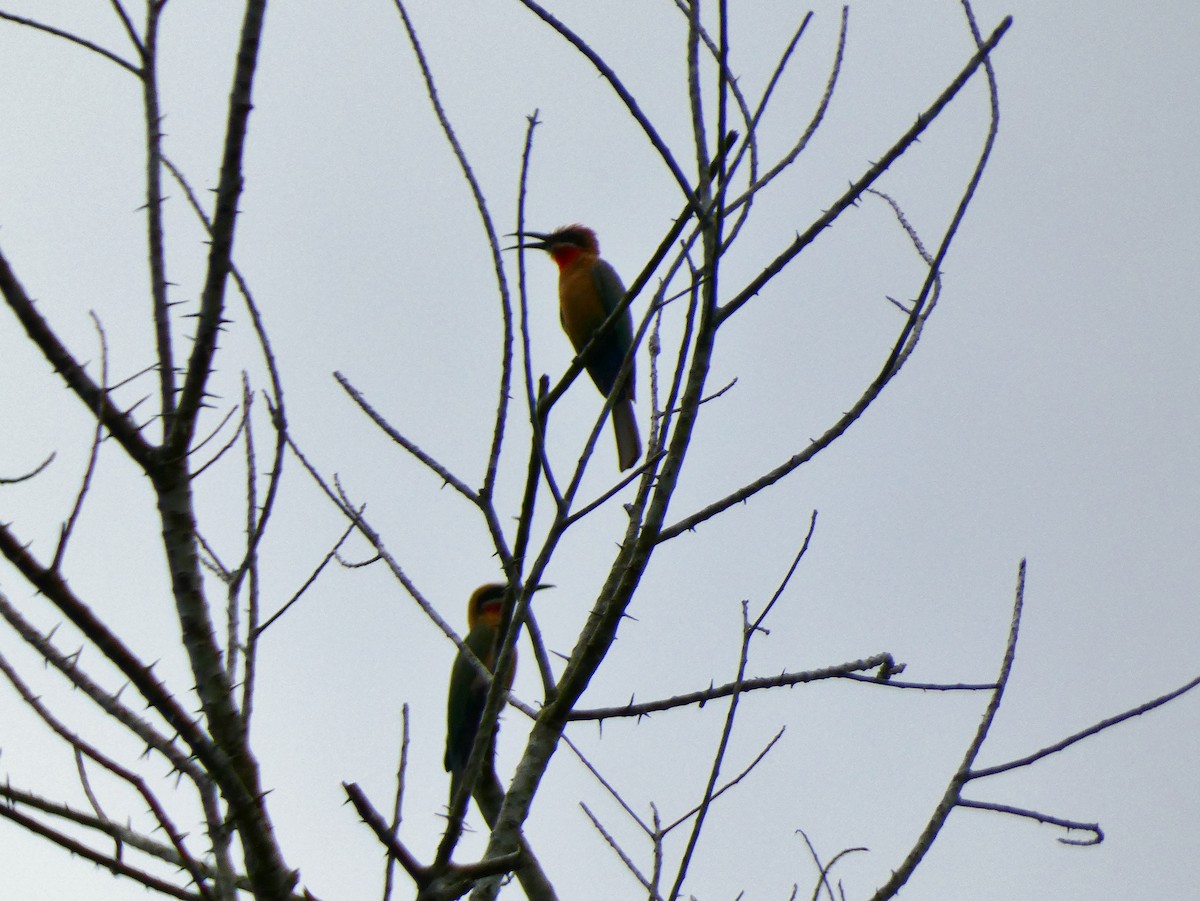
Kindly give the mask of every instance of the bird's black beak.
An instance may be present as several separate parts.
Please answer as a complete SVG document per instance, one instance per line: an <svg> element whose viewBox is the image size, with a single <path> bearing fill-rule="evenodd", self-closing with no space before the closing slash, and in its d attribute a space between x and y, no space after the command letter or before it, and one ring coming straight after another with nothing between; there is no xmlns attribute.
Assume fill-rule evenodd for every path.
<svg viewBox="0 0 1200 901"><path fill-rule="evenodd" d="M504 249L510 250L519 248L549 250L550 245L549 242L550 235L546 233L530 232L525 232L509 233L506 237L515 237L520 239L518 244ZM535 239L533 242L529 241L530 238Z"/></svg>

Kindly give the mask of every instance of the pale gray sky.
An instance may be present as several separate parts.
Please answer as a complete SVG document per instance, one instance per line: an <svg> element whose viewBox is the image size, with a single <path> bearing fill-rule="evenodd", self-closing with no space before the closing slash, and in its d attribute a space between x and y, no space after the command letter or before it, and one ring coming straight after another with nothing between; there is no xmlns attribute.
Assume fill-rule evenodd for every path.
<svg viewBox="0 0 1200 901"><path fill-rule="evenodd" d="M1016 758L1194 678L1200 578L1199 256L1197 6L1191 2L1059 4L987 1L975 6L985 33L1010 12L1016 21L996 55L1001 135L976 200L945 265L943 297L910 364L845 437L772 491L662 548L586 704L598 706L699 688L734 675L742 599L761 606L780 579L814 509L821 511L813 546L750 660L751 674L815 668L891 650L914 681L985 682L998 670L1019 559L1029 558L1025 618L1012 681L980 764ZM487 246L391 4L273 4L255 94L236 257L255 290L280 360L294 435L328 473L337 472L414 579L458 628L469 590L499 574L476 516L367 422L330 376L340 369L404 432L470 482L478 482L494 412L499 320ZM454 650L381 568L330 572L264 639L255 733L286 857L325 901L378 897L381 851L344 802L340 781L357 781L383 807L392 793L401 703L411 704L412 743L403 839L420 855L434 849L447 782L441 766L445 682ZM903 858L969 743L986 699L824 683L745 699L726 770L741 769L782 725L787 734L758 770L716 806L686 889L702 900L810 895L814 871L795 829L804 829L824 856L862 845L835 870L851 898L867 897ZM115 378L149 364L138 82L109 61L0 22L0 246L41 309L81 358L99 359L90 310L105 324ZM682 206L677 187L595 72L516 4L424 2L411 8L449 113L503 232L511 229L525 116L539 109L528 220L535 229L582 221L598 230L605 257L630 280ZM1200 738L1200 698L1190 696L1033 767L971 786L969 796L1104 826L1099 848L1062 847L1057 828L959 809L902 896L911 899L1186 897L1195 892L1200 782L1189 759ZM729 326L711 384L739 383L706 412L671 521L786 458L831 424L876 373L901 318L885 297L914 297L923 273L885 206L874 199L849 212ZM956 1L852 3L845 67L824 128L767 200L724 276L731 289L777 253L905 130L973 52ZM153 501L114 446L108 446L67 567L71 584L168 676L187 684L154 539ZM0 475L11 475L58 451L50 476L0 491L0 515L45 554L70 506L90 435L86 416L4 312L0 319ZM237 21L231 3L171 0L164 25L162 82L168 152L202 190L214 185ZM698 800L724 713L716 705L570 731L643 816L652 802L671 820ZM555 3L552 8L614 65L682 160L691 160L681 17L671 3ZM577 807L586 800L647 868L647 848L572 756L559 752L533 811L529 837L564 898L640 897L638 888ZM931 244L951 213L987 128L983 87L975 83L882 182ZM265 607L283 604L333 543L344 525L292 462L264 562ZM563 545L538 611L552 649L568 652L626 521L618 505L597 514ZM141 898L137 890L0 821L4 898ZM1 777L84 805L68 750L44 739L8 687L0 688ZM813 22L763 129L768 158L793 141L824 87L841 6L815 2ZM754 98L807 5L776 1L734 5L732 64ZM106 3L1 0L0 10L34 16L127 54L119 24ZM572 356L554 313L554 267L529 257L535 371L559 375ZM207 248L177 189L170 191L170 264L177 300L194 300ZM566 464L599 409L599 397L581 381L559 408L550 450ZM240 308L221 352L219 388L234 399L242 366L258 367ZM5 631L0 649L81 724L87 712ZM203 503L237 537L240 463L230 459ZM48 630L58 619L6 568L0 588ZM521 752L523 721L510 711L499 738L502 773ZM515 504L525 463L521 451L507 458L501 493ZM609 484L612 449L602 435L589 492ZM139 802L114 790L109 813L140 815ZM526 667L515 689L533 700L536 676ZM124 390L127 403L152 390L142 382ZM647 417L644 356L638 415Z"/></svg>

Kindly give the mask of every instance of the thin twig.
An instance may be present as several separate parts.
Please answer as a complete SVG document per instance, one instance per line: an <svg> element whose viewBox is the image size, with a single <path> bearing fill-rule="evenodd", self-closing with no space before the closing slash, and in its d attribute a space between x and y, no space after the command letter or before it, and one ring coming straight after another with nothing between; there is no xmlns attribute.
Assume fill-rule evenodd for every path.
<svg viewBox="0 0 1200 901"><path fill-rule="evenodd" d="M659 834L656 829L652 829L640 818L617 790L599 771L583 753L581 749L564 733L562 740L583 764L597 781L622 808L626 813L643 831L648 836Z"/></svg>
<svg viewBox="0 0 1200 901"><path fill-rule="evenodd" d="M98 410L94 411L96 423L89 452L88 460L72 510L60 531L60 537L50 567L52 571L60 572L69 540L80 515L95 471L104 429ZM108 350L105 332L97 315L93 310L90 314L96 329L101 351L101 364L100 387L107 394L109 390L108 385Z"/></svg>
<svg viewBox="0 0 1200 901"><path fill-rule="evenodd" d="M113 52L77 35L37 21L5 12L0 12L0 20L8 21L37 30L68 41L93 52L117 64L136 76L141 76L142 72L138 67Z"/></svg>
<svg viewBox="0 0 1200 901"><path fill-rule="evenodd" d="M900 866L893 870L891 877L873 895L871 901L885 901L895 896L908 880L932 845L953 808L961 802L961 792L968 779L973 765L997 713L1011 672L1017 644L1024 599L1026 564L1024 558L1019 566L1009 635L995 688L972 741L960 765L952 776L942 797L921 834Z"/></svg>
<svg viewBox="0 0 1200 901"><path fill-rule="evenodd" d="M87 773L83 753L77 744L73 749L77 770L84 793L98 820L109 824L110 820L103 810L92 788ZM117 835L114 839L114 849L113 856L119 860L122 856L122 839Z"/></svg>
<svg viewBox="0 0 1200 901"><path fill-rule="evenodd" d="M782 726L779 730L757 755L739 773L713 792L712 797L707 801L710 803L741 782L759 764L782 738L786 730ZM698 805L691 810L680 816L676 820L664 827L659 828L658 835L664 836L701 811L701 807Z"/></svg>
<svg viewBox="0 0 1200 901"><path fill-rule="evenodd" d="M215 464L235 445L248 421L249 410L243 406L242 411L243 415L239 419L238 426L226 441L211 458L190 473L190 478L194 481ZM230 408L205 438L195 444L189 452L189 456L193 455L217 436L224 427L239 411L239 407L235 406Z"/></svg>
<svg viewBox="0 0 1200 901"><path fill-rule="evenodd" d="M111 0L111 4L122 23L129 38L141 57L144 52L143 44L135 29L131 19L121 3L121 0Z"/></svg>
<svg viewBox="0 0 1200 901"><path fill-rule="evenodd" d="M1196 688L1200 683L1200 675L1178 688L1159 697L1101 721L1027 756L985 768L973 769L968 775L968 779L982 778L1028 766L1044 758L1059 752L1084 739L1108 729L1120 723L1153 710Z"/></svg>
<svg viewBox="0 0 1200 901"><path fill-rule="evenodd" d="M257 638L269 627L285 614L315 582L327 565L335 559L341 547L358 527L358 522L352 522L342 534L334 545L301 586L285 604L255 629L253 634ZM356 513L360 516L366 507L359 507Z"/></svg>
<svg viewBox="0 0 1200 901"><path fill-rule="evenodd" d="M158 82L158 47L159 25L163 8L160 3L146 3L144 35L142 50L142 94L145 159L145 193L146 233L159 391L159 410L162 418L163 442L167 441L173 426L177 400L177 376L170 304L168 298L169 282L166 265L166 239L163 207L166 199L163 193L162 141L163 137ZM183 453L190 448L190 440L175 446L175 453Z"/></svg>
<svg viewBox="0 0 1200 901"><path fill-rule="evenodd" d="M701 85L699 57L701 4L697 1L687 4L686 11L688 27L686 67L687 73L689 107L691 119L691 129L695 148L697 171L701 177L699 182L697 194L701 202L707 204L712 198L708 179L709 161L707 157L708 149L704 117L704 100Z"/></svg>
<svg viewBox="0 0 1200 901"><path fill-rule="evenodd" d="M818 852L806 832L802 828L795 831L801 835L814 862L819 872L818 878L811 901L818 901L821 887L825 888L829 896L830 901L837 901L828 880L826 867L821 862Z"/></svg>
<svg viewBox="0 0 1200 901"><path fill-rule="evenodd" d="M409 741L409 707L406 701L401 708L401 736L399 760L396 776L397 785L390 832L393 842L398 842L399 830L402 819L402 802L404 793ZM389 854L386 861L382 901L390 901L393 885L395 859Z"/></svg>
<svg viewBox="0 0 1200 901"><path fill-rule="evenodd" d="M794 162L808 145L822 122L831 102L843 64L848 28L849 6L843 6L838 41L824 91L810 122L793 147L769 170L749 186L745 193L730 203L729 210L734 211L743 206L748 208L759 193ZM764 93L753 120L756 131L777 80L793 49L813 14L809 11L789 45Z"/></svg>
<svg viewBox="0 0 1200 901"><path fill-rule="evenodd" d="M742 684L749 661L750 647L754 638L762 629L762 625L789 584L799 564L806 554L815 530L817 513L814 509L804 537L798 550L770 599L752 622L748 613L748 601L742 601L743 627L737 674L724 725L701 802L694 812L695 820L680 862L674 885L668 897L672 901L679 896L711 805L721 793L738 782L763 759L782 735L782 729L746 770L718 792L716 786L731 737L741 695Z"/></svg>
<svg viewBox="0 0 1200 901"><path fill-rule="evenodd" d="M480 505L480 495L424 451L420 447L397 431L365 398L341 372L335 372L334 377L353 400L388 436L441 478L443 482L450 485L475 505Z"/></svg>
<svg viewBox="0 0 1200 901"><path fill-rule="evenodd" d="M1013 19L1009 16L1002 21L940 96L919 116L914 124L878 161L829 207L827 211L766 267L734 297L722 306L719 314L721 319L727 319L753 297L807 246L866 191L920 136L962 89L977 70L989 63L989 55L1010 27ZM990 150L991 140L985 143L984 162ZM973 189L968 191L966 199L973 193ZM971 182L977 182L977 175Z"/></svg>
<svg viewBox="0 0 1200 901"><path fill-rule="evenodd" d="M465 152L456 135L449 118L439 98L432 72L421 46L412 21L402 0L394 0L423 76L428 94L441 128L450 145L471 193L489 242L501 305L503 331L501 369L498 387L498 399L491 446L480 496L489 502L495 486L511 391L513 334L512 307L501 255L500 244L483 190L475 176Z"/></svg>
<svg viewBox="0 0 1200 901"><path fill-rule="evenodd" d="M246 500L246 533L248 540L253 533L257 502L256 498L255 457L252 422L253 396L247 372L242 370L242 404L243 416L238 432L245 428ZM237 683L238 656L244 654L249 642L243 644L241 640L240 613L238 601L239 591L232 585L231 580L226 582L226 677L231 686ZM249 718L245 703L247 697L253 697L249 685L244 683L241 707L244 721L248 724Z"/></svg>
<svg viewBox="0 0 1200 901"><path fill-rule="evenodd" d="M1031 810L997 803L976 801L960 798L957 806L967 808L991 811L1035 820L1039 822L1059 826L1069 830L1089 831L1093 834L1092 838L1080 840L1060 837L1058 841L1063 844L1075 846L1091 846L1100 844L1104 839L1103 831L1098 823L1086 823L1068 820Z"/></svg>
<svg viewBox="0 0 1200 901"><path fill-rule="evenodd" d="M993 93L993 119L977 165L931 265L922 291L879 374L850 409L817 439L783 463L731 493L663 529L657 541L668 541L777 482L814 457L844 433L876 399L906 360L923 321L924 299L932 291L938 276L938 268L973 196L991 151L998 121L998 110ZM719 318L723 321L757 293L848 206L857 200L895 159L899 157L951 100L979 65L991 66L987 56L1011 25L1011 17L1006 17L951 85L917 121L913 128L865 175L861 178L821 217L735 297L720 308Z"/></svg>
<svg viewBox="0 0 1200 901"><path fill-rule="evenodd" d="M532 0L519 0L522 4L552 28L590 62L616 93L657 151L660 157L674 177L687 202L689 209L700 219L705 219L705 212L671 151L631 94L611 68L585 41L540 5Z"/></svg>
<svg viewBox="0 0 1200 901"><path fill-rule="evenodd" d="M573 710L567 716L567 721L601 720L644 716L653 713L693 705L702 706L710 701L730 696L737 692L745 692L789 686L845 677L853 673L885 668L890 672L897 672L904 667L896 664L891 654L882 653L865 658L819 669L799 672L785 672L775 676L744 679L663 699L639 703L630 702L621 706ZM995 687L990 683L985 686L947 686L921 685L913 687L947 690L975 690ZM863 682L891 684L876 677L864 678Z"/></svg>
<svg viewBox="0 0 1200 901"><path fill-rule="evenodd" d="M56 457L57 452L51 452L46 459L32 470L19 476L11 477L6 477L0 476L0 485L12 485L31 480L49 467Z"/></svg>
<svg viewBox="0 0 1200 901"><path fill-rule="evenodd" d="M97 411L105 427L137 465L146 473L153 472L157 457L154 449L141 434L140 428L126 412L119 409L105 391L90 378L83 367L66 347L39 311L17 278L4 255L0 251L0 292L24 328L27 335L75 395L92 411Z"/></svg>
<svg viewBox="0 0 1200 901"><path fill-rule="evenodd" d="M657 901L660 897L651 887L649 879L641 873L632 859L620 846L613 835L601 824L598 818L588 807L586 803L580 802L580 807L604 840L617 855L629 871L641 884L644 888L650 890L650 897L653 901Z"/></svg>

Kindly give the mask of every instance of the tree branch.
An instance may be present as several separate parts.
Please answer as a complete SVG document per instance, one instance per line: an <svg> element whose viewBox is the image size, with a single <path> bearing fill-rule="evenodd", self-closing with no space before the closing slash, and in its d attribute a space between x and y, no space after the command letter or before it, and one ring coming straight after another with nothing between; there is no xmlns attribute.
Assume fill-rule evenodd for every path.
<svg viewBox="0 0 1200 901"><path fill-rule="evenodd" d="M224 148L211 231L211 243L205 282L201 295L195 339L175 417L164 440L164 450L168 456L182 455L189 446L212 367L224 308L226 284L230 270L238 203L243 185L242 168L249 116L252 108L251 96L267 0L247 0L244 15L231 94L229 99Z"/></svg>
<svg viewBox="0 0 1200 901"><path fill-rule="evenodd" d="M0 290L30 339L39 349L50 364L62 377L70 389L84 404L92 414L97 416L108 431L143 471L150 472L155 464L155 449L140 435L140 430L128 415L114 406L107 393L91 379L40 314L11 269L5 256L0 251Z"/></svg>
<svg viewBox="0 0 1200 901"><path fill-rule="evenodd" d="M4 12L0 12L0 21L9 21L65 40L97 54L115 63L129 72L136 76L141 76L141 71L137 66L114 53L84 38L56 27L27 18Z"/></svg>
<svg viewBox="0 0 1200 901"><path fill-rule="evenodd" d="M911 876L932 845L953 808L961 802L961 790L970 777L971 769L999 708L1014 660L1024 599L1026 564L1023 559L1019 566L1010 631L996 685L974 737L960 765L951 778L942 798L921 834L905 859L885 884L876 891L870 901L884 901L895 896Z"/></svg>
<svg viewBox="0 0 1200 901"><path fill-rule="evenodd" d="M870 657L814 670L793 673L785 672L775 676L746 679L662 699L639 703L630 702L622 706L573 710L566 715L567 722L587 721L646 716L653 713L696 704L701 707L710 701L750 691L792 686L834 678L843 678L867 670L886 670L888 674L903 671L903 664L896 664L890 653L881 653ZM994 686L961 686L919 685L924 689L969 689L990 688ZM878 677L863 677L861 681L879 684L891 684Z"/></svg>

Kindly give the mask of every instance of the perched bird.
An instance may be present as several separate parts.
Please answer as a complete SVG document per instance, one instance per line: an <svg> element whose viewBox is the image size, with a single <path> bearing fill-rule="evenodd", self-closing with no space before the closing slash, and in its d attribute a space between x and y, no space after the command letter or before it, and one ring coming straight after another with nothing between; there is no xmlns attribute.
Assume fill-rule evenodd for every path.
<svg viewBox="0 0 1200 901"><path fill-rule="evenodd" d="M519 236L538 240L526 246L547 251L559 268L560 322L578 354L586 346L600 326L624 298L625 288L612 266L600 258L598 241L593 231L581 225L571 225L549 233L524 232ZM605 397L612 393L623 362L632 344L633 335L632 318L627 310L599 341L584 361L589 375ZM641 455L641 442L633 408L635 378L632 363L628 374L617 389L612 412L612 418L620 470L625 470L633 466Z"/></svg>
<svg viewBox="0 0 1200 901"><path fill-rule="evenodd" d="M451 775L451 799L453 799L466 768L484 710L489 683L460 649L451 670L447 708L447 734L444 767ZM502 621L504 598L508 587L501 583L490 583L477 588L469 598L467 614L468 632L463 642L490 672L494 672L504 625ZM510 689L516 668L515 649L505 686ZM532 589L536 591L552 586L541 584Z"/></svg>
<svg viewBox="0 0 1200 901"><path fill-rule="evenodd" d="M451 775L451 799L455 794L466 767L482 715L488 690L488 682L460 649L453 664L449 687L447 709L447 733L444 767ZM490 672L494 671L502 625L501 620L506 584L493 583L481 586L473 592L468 603L467 616L468 631L463 642ZM509 687L515 673L516 661L515 655L508 676Z"/></svg>

